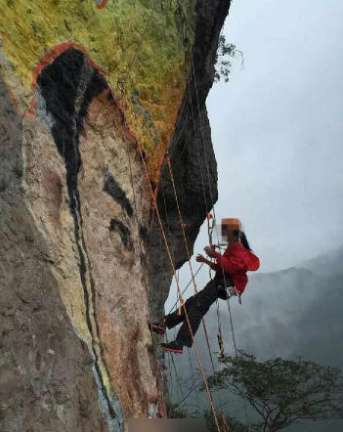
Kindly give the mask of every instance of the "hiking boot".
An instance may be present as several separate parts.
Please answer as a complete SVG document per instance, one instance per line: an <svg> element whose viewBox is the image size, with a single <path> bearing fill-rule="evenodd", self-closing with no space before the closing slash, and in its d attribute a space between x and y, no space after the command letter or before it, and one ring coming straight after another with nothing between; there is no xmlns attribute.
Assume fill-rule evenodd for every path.
<svg viewBox="0 0 343 432"><path fill-rule="evenodd" d="M166 331L166 327L164 323L162 322L150 322L149 325L149 329L153 332L158 334L162 336L164 335Z"/></svg>
<svg viewBox="0 0 343 432"><path fill-rule="evenodd" d="M161 346L164 351L178 354L182 354L183 352L183 346L176 342L177 341L173 341L169 343L162 343Z"/></svg>

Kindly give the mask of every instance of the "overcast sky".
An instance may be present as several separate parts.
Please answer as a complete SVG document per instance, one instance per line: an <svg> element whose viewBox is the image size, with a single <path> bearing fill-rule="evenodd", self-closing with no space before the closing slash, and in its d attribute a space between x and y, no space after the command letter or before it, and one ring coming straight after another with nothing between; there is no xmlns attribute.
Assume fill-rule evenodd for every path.
<svg viewBox="0 0 343 432"><path fill-rule="evenodd" d="M245 65L242 71L239 58L235 63L230 84L216 84L208 97L208 107L219 174L219 201L216 207L219 216L229 215L241 217L252 245L263 258L263 271L269 271L287 267L343 244L343 24L343 0L290 0L286 2L274 0L235 0L224 29L225 37L244 53Z"/></svg>
<svg viewBox="0 0 343 432"><path fill-rule="evenodd" d="M224 29L227 41L233 43L244 53L245 63L243 71L239 59L235 60L230 83L217 83L211 91L207 102L219 172L219 200L216 206L217 217L238 216L243 220L250 243L262 259L262 271L266 272L286 268L343 245L343 49L343 0L290 0L286 2L274 0L234 0ZM195 252L200 252L207 241L205 229L195 244ZM209 275L205 270L200 276L199 286L204 285ZM188 266L181 271L182 283L189 278ZM176 297L173 289L170 298Z"/></svg>
<svg viewBox="0 0 343 432"><path fill-rule="evenodd" d="M250 243L262 259L262 271L268 272L299 265L304 261L343 245L343 4L342 0L234 0L224 31L228 42L234 43L245 55L245 68L241 70L239 58L235 64L229 84L215 84L207 102L219 174L219 200L216 206L217 217L236 216L243 220ZM339 316L339 298L336 291L337 306L335 315L326 301L319 298L321 280L299 280L302 273L284 272L282 278L278 275L261 277L260 282L252 278L241 307L235 300L230 301L239 347L268 355L312 355L315 350L324 352L316 359L329 363L342 358L335 346L330 346L330 337L333 327L335 335L341 333L341 327L335 320L332 328L327 325L332 316ZM301 431L342 430L342 425L311 425L307 428L300 426ZM231 348L231 329L229 319L222 313L227 353ZM212 309L212 322L209 318L211 347L216 347L216 314ZM204 229L195 244L195 252L200 252L208 239ZM208 281L208 271L204 270L197 280L198 290ZM182 287L189 279L188 265L181 270ZM175 285L166 305L167 311L176 295ZM299 287L307 289L300 299L295 295ZM220 301L221 311L225 310L226 304ZM323 267L317 267L319 274L323 276ZM177 359L177 366L180 370L181 360ZM295 322L302 330L298 334ZM318 315L324 304L323 315ZM204 351L202 361L207 358Z"/></svg>

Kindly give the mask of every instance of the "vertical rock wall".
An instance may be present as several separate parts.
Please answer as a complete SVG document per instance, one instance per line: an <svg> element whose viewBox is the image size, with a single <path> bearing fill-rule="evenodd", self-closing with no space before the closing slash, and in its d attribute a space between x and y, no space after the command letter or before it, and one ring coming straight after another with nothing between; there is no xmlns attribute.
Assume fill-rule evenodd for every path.
<svg viewBox="0 0 343 432"><path fill-rule="evenodd" d="M0 144L0 427L1 431L102 431L119 430L125 417L165 415L164 397L158 358L160 354L152 340L146 324L148 320L161 314L172 276L153 207L155 196L177 267L187 259L169 177L163 162L164 152L169 149L191 249L204 217L216 198L216 170L204 100L213 80L213 67L219 33L229 6L228 1L119 1L100 2L89 0L81 2L1 0L0 75L1 79Z"/></svg>
<svg viewBox="0 0 343 432"><path fill-rule="evenodd" d="M94 358L85 341L76 333L65 305L62 301L60 288L67 289L67 284L60 281L54 271L55 262L46 240L48 235L39 229L23 188L24 162L22 148L24 140L32 140L32 129L23 130L23 119L17 115L10 96L1 80L0 85L1 104L0 113L2 134L1 139L0 180L1 188L0 227L0 289L1 293L0 308L0 429L5 432L24 431L57 431L61 430L108 431L106 416L101 413L108 409L99 386L95 379ZM70 289L75 292L79 284L78 264L74 256L60 277L70 281ZM40 155L35 164L44 165ZM53 188L57 194L61 189L58 185ZM49 203L55 204L52 197ZM43 200L48 199L40 193Z"/></svg>

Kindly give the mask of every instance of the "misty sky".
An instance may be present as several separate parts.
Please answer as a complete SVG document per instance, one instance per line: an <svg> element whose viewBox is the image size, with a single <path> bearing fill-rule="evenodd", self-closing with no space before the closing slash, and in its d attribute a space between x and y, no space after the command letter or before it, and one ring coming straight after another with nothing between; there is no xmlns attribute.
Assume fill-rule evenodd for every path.
<svg viewBox="0 0 343 432"><path fill-rule="evenodd" d="M239 57L235 60L230 83L214 84L207 101L214 146L218 163L219 183L219 200L216 206L217 219L226 216L237 216L241 218L252 246L262 259L262 271L267 272L286 268L333 249L343 244L343 120L343 49L343 0L291 0L284 2L273 0L237 0L232 3L231 11L224 28L227 41L233 43L244 53L245 63L243 71ZM207 232L203 229L196 243L195 252L201 252L207 241ZM208 281L208 271L204 269L198 278L198 289ZM183 287L190 277L187 265L180 272ZM176 296L175 287L171 292L166 308L172 303Z"/></svg>
<svg viewBox="0 0 343 432"><path fill-rule="evenodd" d="M269 271L287 267L343 244L343 79L342 75L343 61L343 2L339 0L291 0L287 2L272 0L235 0L224 30L228 42L234 43L244 54L245 64L243 71L239 59L235 60L230 83L216 84L208 97L208 107L219 174L219 201L216 207L217 214L239 216L243 221L250 241L263 259L263 271Z"/></svg>
<svg viewBox="0 0 343 432"><path fill-rule="evenodd" d="M304 261L343 246L343 34L343 0L234 0L224 30L227 41L234 44L244 53L245 63L243 71L239 59L235 60L230 82L216 84L210 93L207 103L212 130L213 142L218 164L219 184L219 200L216 206L217 218L235 216L242 218L251 245L262 259L262 272L269 272L301 265ZM235 299L230 302L238 346L259 355L274 356L302 355L327 364L341 364L342 354L334 336L341 340L342 327L338 320L341 301L338 278L335 285L327 279L326 265L315 265L317 276L290 271L279 274L252 276L241 307ZM232 349L231 327L224 302L219 301L224 331L226 353ZM324 423L291 430L310 431L342 430L342 424ZM216 313L213 309L207 320L213 352L216 348ZM195 253L201 252L208 239L205 228L196 242ZM191 279L187 265L179 272L182 287ZM197 279L198 290L208 282L208 272L205 268ZM336 288L332 302L330 295L321 300L321 291L327 280L326 289ZM176 289L174 284L165 308L168 312L176 297ZM187 359L176 359L178 370L186 370ZM208 361L207 346L199 343L203 361ZM297 293L299 287L306 289L299 300ZM193 293L192 287L185 297Z"/></svg>
<svg viewBox="0 0 343 432"><path fill-rule="evenodd" d="M216 206L217 217L236 216L241 218L252 246L262 258L262 272L269 272L299 265L311 258L343 246L343 73L343 0L234 0L224 30L228 42L234 43L244 53L245 65L242 71L239 58L235 61L230 83L216 84L211 91L207 102L218 166L219 182L219 200ZM230 302L238 346L259 356L302 355L325 364L341 365L342 354L339 343L342 337L342 325L338 322L341 300L338 278L335 284L329 281L327 271L336 275L340 265L337 257L337 268L315 264L317 276L299 271L289 271L272 275L259 275L252 277L241 307L235 299ZM232 350L231 327L224 302L219 302L225 342L225 352ZM342 431L342 423L334 422L297 427L291 431ZM215 353L217 327L216 312L213 308L207 321L212 349ZM208 236L203 229L195 245L195 252L201 252ZM208 271L204 269L196 281L199 290L208 282ZM188 370L189 360L182 356L176 360L178 370ZM182 286L190 279L188 266L180 271ZM209 362L206 343L199 343L203 362ZM168 312L176 296L175 284L165 306ZM231 414L246 417L239 406L234 406L230 401ZM325 287L331 293L321 300L321 291ZM297 294L299 288L305 289L300 300ZM330 254L332 263L337 255ZM191 288L185 297L193 293Z"/></svg>

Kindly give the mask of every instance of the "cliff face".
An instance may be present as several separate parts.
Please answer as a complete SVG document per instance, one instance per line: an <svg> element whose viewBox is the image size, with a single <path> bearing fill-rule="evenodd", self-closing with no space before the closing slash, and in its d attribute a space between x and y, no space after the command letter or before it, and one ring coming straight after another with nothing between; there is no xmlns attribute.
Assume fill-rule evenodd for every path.
<svg viewBox="0 0 343 432"><path fill-rule="evenodd" d="M229 6L229 1L103 1L63 2L54 0L29 2L23 0L1 1L0 85L1 109L0 114L1 148L0 169L0 427L1 431L106 431L119 429L124 417L165 415L159 348L152 341L146 322L161 315L172 277L172 271L154 209L154 201L158 206L175 266L180 267L187 257L173 190L164 155L168 148L190 249L206 214L217 197L216 169L204 99L213 81L215 55L219 33Z"/></svg>

